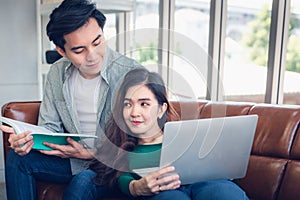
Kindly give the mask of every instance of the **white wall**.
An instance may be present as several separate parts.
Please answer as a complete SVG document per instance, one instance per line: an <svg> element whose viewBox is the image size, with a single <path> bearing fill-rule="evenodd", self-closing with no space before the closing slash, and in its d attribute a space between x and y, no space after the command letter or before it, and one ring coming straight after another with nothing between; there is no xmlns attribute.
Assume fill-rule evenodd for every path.
<svg viewBox="0 0 300 200"><path fill-rule="evenodd" d="M37 51L38 43L37 39L36 16L36 0L0 0L0 23L1 27L0 34L0 63L1 61L0 70L0 106L10 101L18 101L39 100L38 76L37 63ZM4 182L4 172L3 149L2 133L0 132L1 136L0 143L0 182Z"/></svg>

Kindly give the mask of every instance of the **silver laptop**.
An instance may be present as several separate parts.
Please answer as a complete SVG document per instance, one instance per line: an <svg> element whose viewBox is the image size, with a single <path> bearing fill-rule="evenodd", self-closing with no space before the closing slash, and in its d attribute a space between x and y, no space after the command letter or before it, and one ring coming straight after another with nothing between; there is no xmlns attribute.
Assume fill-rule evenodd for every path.
<svg viewBox="0 0 300 200"><path fill-rule="evenodd" d="M239 116L216 118L202 119L181 121L167 122L164 129L164 137L161 151L160 166L156 168L150 168L134 169L133 172L143 176L156 170L170 165L175 166L175 170L179 175L182 184L190 184L195 182L222 179L235 179L245 177L257 123L258 115L245 115Z"/></svg>

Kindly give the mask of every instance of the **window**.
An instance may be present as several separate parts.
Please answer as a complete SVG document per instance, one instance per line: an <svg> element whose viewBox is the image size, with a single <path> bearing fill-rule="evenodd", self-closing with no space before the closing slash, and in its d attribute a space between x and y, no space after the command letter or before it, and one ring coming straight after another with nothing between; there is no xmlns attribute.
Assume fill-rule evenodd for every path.
<svg viewBox="0 0 300 200"><path fill-rule="evenodd" d="M132 17L133 20L130 27L130 35L130 56L137 60L147 68L152 71L158 71L158 47L159 35L158 31L159 27L159 0L136 0L136 7Z"/></svg>
<svg viewBox="0 0 300 200"><path fill-rule="evenodd" d="M104 30L105 38L112 43L108 44L121 53L133 58L150 70L159 72L165 81L172 97L180 98L180 100L205 99L233 101L280 103L289 104L300 104L300 90L298 86L300 82L300 3L296 0L283 1L279 0L229 0L225 1L217 0L128 0L121 10L108 9L105 5L119 7L121 0L105 1L103 5L106 9L107 23ZM288 37L281 37L286 34L287 26L282 27L273 25L283 21L282 13L290 16ZM54 48L50 43L42 30L41 34L41 51ZM39 27L44 30L48 13L44 13L45 8L41 7L40 12L42 18ZM44 64L44 60L40 60L41 70L44 75L50 66ZM216 66L216 72L212 72L211 62ZM44 2L56 2L60 0L40 0ZM291 2L291 8L282 6ZM282 64L278 64L278 59Z"/></svg>
<svg viewBox="0 0 300 200"><path fill-rule="evenodd" d="M285 104L300 104L300 89L299 85L300 81L300 58L299 54L300 50L300 2L296 0L291 0L291 9L289 29L289 34L287 50L286 59L285 72L283 93L284 91L283 102Z"/></svg>
<svg viewBox="0 0 300 200"><path fill-rule="evenodd" d="M210 6L210 0L175 0L174 19L174 31L170 35L171 40L170 45L170 58L172 60L169 72L169 86L175 97L182 99L204 99L206 95L206 88L208 49L208 45Z"/></svg>
<svg viewBox="0 0 300 200"><path fill-rule="evenodd" d="M226 28L225 50L224 67L224 71L222 83L224 90L224 100L237 101L260 102L264 102L267 74L268 50L271 16L272 0L254 0L250 1L228 0Z"/></svg>
<svg viewBox="0 0 300 200"><path fill-rule="evenodd" d="M104 28L104 35L107 42L112 49L117 48L116 45L116 33L117 35L116 26L116 13L111 13L109 14L105 14L106 18L106 22Z"/></svg>

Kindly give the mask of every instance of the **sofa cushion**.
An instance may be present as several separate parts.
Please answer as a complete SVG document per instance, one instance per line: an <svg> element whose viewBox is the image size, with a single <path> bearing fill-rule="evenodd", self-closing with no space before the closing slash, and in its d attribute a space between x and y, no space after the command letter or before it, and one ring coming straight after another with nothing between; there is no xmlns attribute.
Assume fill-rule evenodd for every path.
<svg viewBox="0 0 300 200"><path fill-rule="evenodd" d="M292 145L293 138L295 137L299 122L300 116L300 108L291 106L291 107L287 106L283 107L278 105L271 105L260 104L253 106L249 113L250 114L255 114L259 115L259 117L256 131L252 150L252 154L269 156L289 158Z"/></svg>
<svg viewBox="0 0 300 200"><path fill-rule="evenodd" d="M299 200L300 196L300 188L299 190L300 184L299 185L300 175L300 161L289 161L286 168L285 174L283 178L281 186L277 200Z"/></svg>

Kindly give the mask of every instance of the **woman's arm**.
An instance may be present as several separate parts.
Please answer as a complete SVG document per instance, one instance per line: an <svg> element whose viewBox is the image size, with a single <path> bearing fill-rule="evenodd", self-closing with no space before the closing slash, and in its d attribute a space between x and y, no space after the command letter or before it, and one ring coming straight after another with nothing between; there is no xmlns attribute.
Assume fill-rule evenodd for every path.
<svg viewBox="0 0 300 200"><path fill-rule="evenodd" d="M156 172L151 173L144 177L138 180L133 179L129 180L128 178L127 183L127 194L129 194L134 197L139 196L150 196L158 193L165 190L171 190L176 189L181 186L180 185L181 183L179 179L179 175L175 173L173 173L175 169L175 168L171 166L172 167L167 167L156 171Z"/></svg>
<svg viewBox="0 0 300 200"><path fill-rule="evenodd" d="M124 173L120 175L118 179L118 185L121 191L125 194L129 196L136 196L132 194L132 189L130 189L131 185L130 187L132 181L135 181L135 177L134 179L133 174L129 173Z"/></svg>

